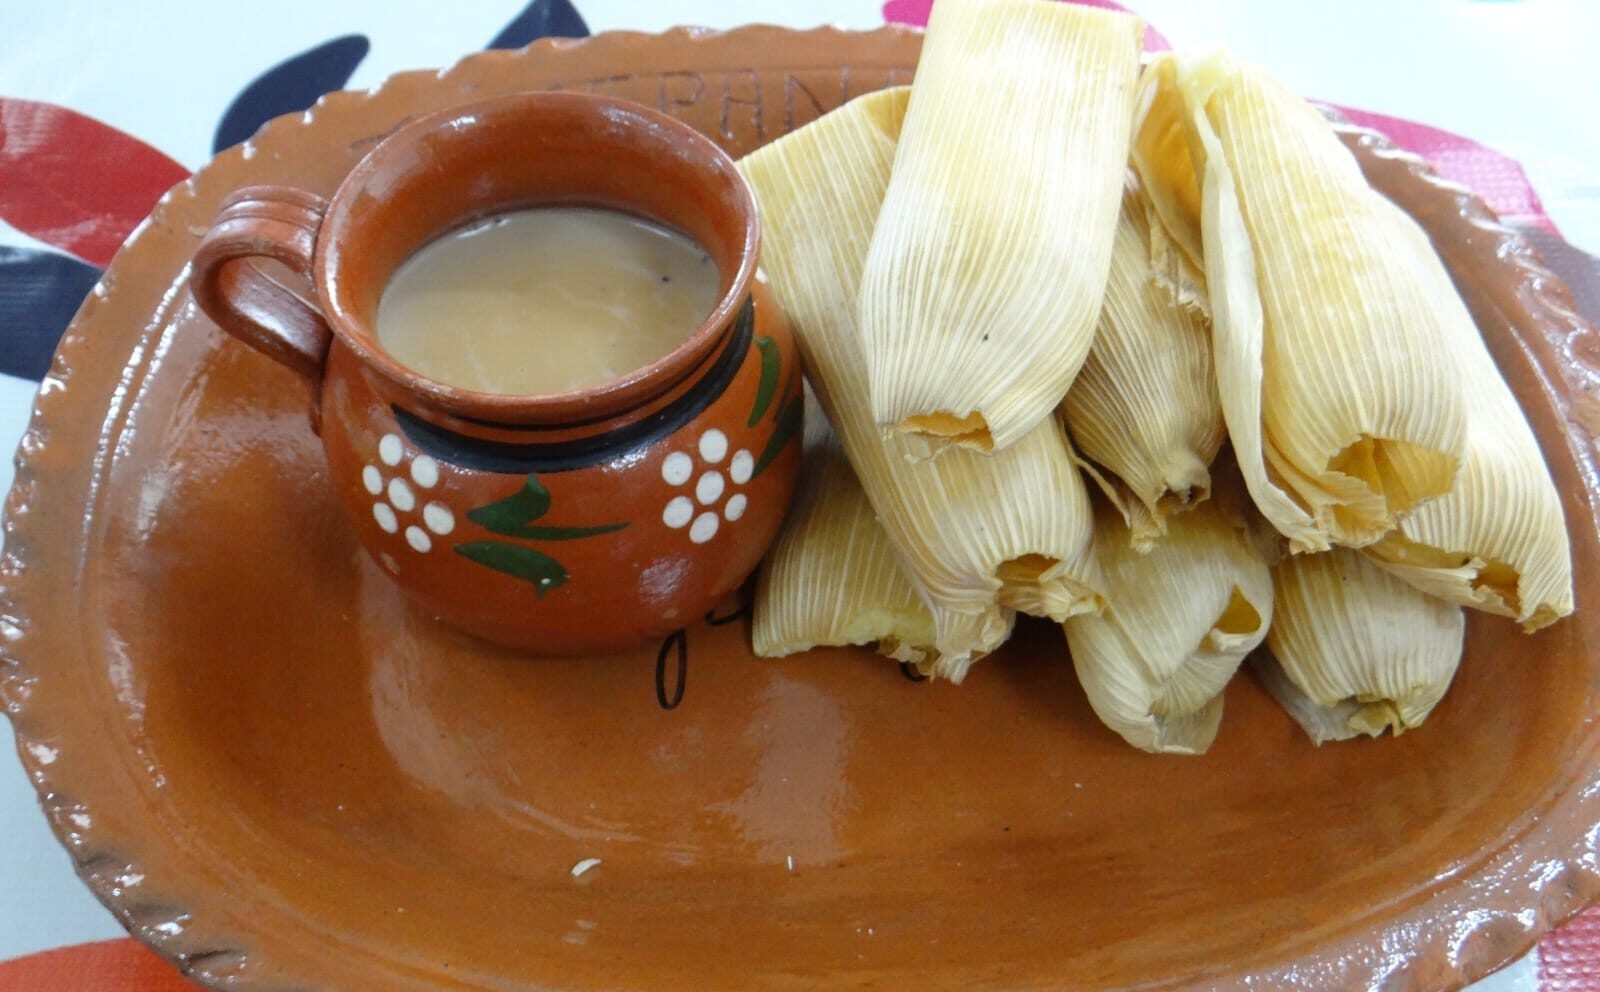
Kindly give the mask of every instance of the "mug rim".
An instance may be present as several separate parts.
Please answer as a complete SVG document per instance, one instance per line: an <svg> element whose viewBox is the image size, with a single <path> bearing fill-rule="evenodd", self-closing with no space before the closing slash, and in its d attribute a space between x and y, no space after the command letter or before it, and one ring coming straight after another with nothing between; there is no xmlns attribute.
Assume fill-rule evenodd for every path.
<svg viewBox="0 0 1600 992"><path fill-rule="evenodd" d="M334 191L316 238L312 270L319 299L333 335L385 383L449 416L484 423L557 425L623 413L650 402L702 366L733 329L755 274L761 234L755 197L731 155L709 137L684 122L640 103L604 95L555 91L523 91L457 104L411 119L386 136L358 162ZM675 348L649 364L593 386L551 394L498 393L469 389L427 376L394 358L378 341L376 325L358 319L348 308L351 291L338 280L344 247L334 236L347 225L355 203L389 162L443 131L463 135L493 119L522 118L529 127L537 127L539 116L575 110L606 118L609 124L627 131L646 128L695 158L697 169L731 181L733 207L743 222L738 261L728 285L700 325ZM426 245L426 241L413 247L413 254Z"/></svg>

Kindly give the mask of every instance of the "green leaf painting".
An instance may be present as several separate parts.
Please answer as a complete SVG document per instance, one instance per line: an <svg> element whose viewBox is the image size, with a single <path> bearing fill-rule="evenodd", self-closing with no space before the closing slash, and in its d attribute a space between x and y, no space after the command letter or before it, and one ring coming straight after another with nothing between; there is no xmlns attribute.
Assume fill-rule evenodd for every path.
<svg viewBox="0 0 1600 992"><path fill-rule="evenodd" d="M754 405L746 426L754 427L770 407L777 389L781 367L781 356L777 342L768 336L755 339L755 344L760 352L760 376Z"/></svg>
<svg viewBox="0 0 1600 992"><path fill-rule="evenodd" d="M521 489L511 495L468 511L467 518L492 533L532 541L560 541L580 539L617 532L628 526L627 522L587 526L551 526L532 523L550 510L552 497L535 473L530 473ZM456 545L454 551L473 561L530 583L539 596L565 583L569 576L565 568L552 556L530 547L505 541L481 540Z"/></svg>
<svg viewBox="0 0 1600 992"><path fill-rule="evenodd" d="M761 358L760 376L755 403L747 425L754 428L772 406L777 396L789 396L797 387L800 370L798 363L793 364L780 391L779 382L782 371L782 356L777 342L768 336L754 339ZM759 476L779 455L788 441L796 435L803 425L804 414L803 395L797 394L777 408L774 415L774 429L753 468L752 477Z"/></svg>
<svg viewBox="0 0 1600 992"><path fill-rule="evenodd" d="M468 519L495 533L508 534L513 533L529 522L543 516L552 504L550 494L534 473L527 477L524 487L512 495L497 501L468 511L466 515Z"/></svg>
<svg viewBox="0 0 1600 992"><path fill-rule="evenodd" d="M784 404L777 415L775 428L754 465L752 476L759 476L776 459L790 439L798 433L803 425L804 413L803 395L795 395Z"/></svg>
<svg viewBox="0 0 1600 992"><path fill-rule="evenodd" d="M485 540L463 543L455 547L456 552L478 563L498 571L529 582L541 598L548 590L564 585L569 575L562 565L552 557L534 549L501 541Z"/></svg>

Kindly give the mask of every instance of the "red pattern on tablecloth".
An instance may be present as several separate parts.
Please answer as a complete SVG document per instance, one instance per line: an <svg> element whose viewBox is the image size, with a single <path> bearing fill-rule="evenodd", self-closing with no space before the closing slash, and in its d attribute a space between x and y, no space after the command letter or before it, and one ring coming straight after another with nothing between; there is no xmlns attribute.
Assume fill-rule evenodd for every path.
<svg viewBox="0 0 1600 992"><path fill-rule="evenodd" d="M0 963L0 990L7 992L194 992L196 986L183 977L175 967L144 945L130 938L126 938L64 947Z"/></svg>
<svg viewBox="0 0 1600 992"><path fill-rule="evenodd" d="M1516 160L1465 137L1424 124L1361 110L1338 108L1346 117L1356 124L1378 131L1400 146L1429 160L1442 175L1472 190L1482 197L1501 219L1511 223L1532 224L1559 235L1521 166Z"/></svg>
<svg viewBox="0 0 1600 992"><path fill-rule="evenodd" d="M1540 992L1600 992L1600 905L1589 909L1562 927L1547 935L1540 943L1538 975Z"/></svg>
<svg viewBox="0 0 1600 992"><path fill-rule="evenodd" d="M53 104L0 97L0 218L22 232L104 268L131 232L144 220L162 194L189 175L188 170L145 142L83 114Z"/></svg>

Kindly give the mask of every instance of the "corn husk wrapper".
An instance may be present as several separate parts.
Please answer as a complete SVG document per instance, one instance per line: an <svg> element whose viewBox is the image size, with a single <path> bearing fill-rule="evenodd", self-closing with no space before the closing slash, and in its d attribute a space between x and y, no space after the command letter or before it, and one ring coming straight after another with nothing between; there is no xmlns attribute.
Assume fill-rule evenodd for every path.
<svg viewBox="0 0 1600 992"><path fill-rule="evenodd" d="M1108 602L1104 615L1072 617L1063 625L1077 675L1098 717L1131 744L1147 751L1188 754L1204 753L1215 738L1222 715L1224 688L1249 652L1260 644L1274 618L1271 572L1252 547L1248 537L1218 504L1208 503L1171 519L1167 534L1144 555L1133 549L1121 516L1108 506L1097 513L1096 542Z"/></svg>
<svg viewBox="0 0 1600 992"><path fill-rule="evenodd" d="M1267 641L1281 673L1263 660L1262 683L1317 742L1364 735L1377 736L1387 728L1397 734L1421 724L1446 692L1461 658L1465 623L1461 607L1427 595L1379 568L1359 552L1341 548L1320 554L1291 556L1274 567L1276 613Z"/></svg>
<svg viewBox="0 0 1600 992"><path fill-rule="evenodd" d="M932 11L891 180L876 223L861 285L860 313L873 416L878 424L911 438L910 453L929 456L952 444L988 452L1013 446L1057 406L1089 352L1106 283L1126 158L1142 32L1142 22L1125 14L1039 0L941 0Z"/></svg>
<svg viewBox="0 0 1600 992"><path fill-rule="evenodd" d="M1175 241L1148 197L1144 196L1141 188L1140 195L1145 211L1144 232L1149 242L1151 278L1167 295L1173 303L1204 318L1209 340L1211 309L1205 274L1199 263L1200 255L1191 256Z"/></svg>
<svg viewBox="0 0 1600 992"><path fill-rule="evenodd" d="M1271 569L1288 556L1287 540L1272 527L1254 506L1231 448L1226 446L1210 468L1213 484L1211 502L1230 524L1243 533L1257 556Z"/></svg>
<svg viewBox="0 0 1600 992"><path fill-rule="evenodd" d="M1498 370L1463 302L1456 296L1457 318L1450 322L1449 359L1454 362L1461 390L1470 398L1465 463L1454 490L1421 506L1402 519L1398 529L1365 550L1377 564L1423 591L1458 604L1517 619L1530 632L1573 612L1570 542L1558 494L1525 415ZM1424 232L1406 217L1421 251L1433 252ZM1427 267L1427 277L1449 281L1441 266ZM1440 289L1455 294L1453 285Z"/></svg>
<svg viewBox="0 0 1600 992"><path fill-rule="evenodd" d="M825 416L808 402L803 477L784 525L758 572L751 635L757 656L780 657L818 647L876 644L880 654L931 672L938 659L934 616L901 570L895 548L879 523Z"/></svg>
<svg viewBox="0 0 1600 992"><path fill-rule="evenodd" d="M1060 409L1078 452L1094 464L1085 470L1122 514L1135 546L1143 551L1166 530L1166 518L1210 497L1210 466L1226 437L1213 369L1209 328L1199 309L1182 305L1152 265L1147 204L1131 184L1125 193L1116 232L1109 280L1093 348Z"/></svg>
<svg viewBox="0 0 1600 992"><path fill-rule="evenodd" d="M996 648L1009 633L1014 609L1059 619L1102 607L1092 549L1092 515L1088 495L1059 425L1049 418L1008 449L989 457L959 449L932 461L909 461L901 438L885 437L873 420L867 398L866 375L855 305L873 223L884 193L907 98L904 88L866 95L745 157L739 166L756 193L763 225L763 264L774 293L794 327L812 385L870 502L899 554L904 571L935 614L939 658L931 674L960 681L973 657Z"/></svg>
<svg viewBox="0 0 1600 992"><path fill-rule="evenodd" d="M1351 721L1361 710L1363 705L1351 698L1328 706L1321 706L1315 703L1290 680L1279 663L1269 652L1258 652L1250 657L1248 666L1258 681L1268 693L1318 746L1329 741L1347 740L1360 735L1360 731L1352 729Z"/></svg>
<svg viewBox="0 0 1600 992"><path fill-rule="evenodd" d="M1437 257L1422 258L1388 203L1367 184L1354 160L1316 110L1258 70L1223 56L1192 60L1166 54L1155 57L1142 79L1133 160L1169 241L1203 265L1212 313L1216 374L1225 420L1253 501L1298 552L1371 544L1394 528L1398 515L1450 490L1461 465L1466 431L1466 400L1454 373L1438 361L1454 318L1453 300L1419 270Z"/></svg>

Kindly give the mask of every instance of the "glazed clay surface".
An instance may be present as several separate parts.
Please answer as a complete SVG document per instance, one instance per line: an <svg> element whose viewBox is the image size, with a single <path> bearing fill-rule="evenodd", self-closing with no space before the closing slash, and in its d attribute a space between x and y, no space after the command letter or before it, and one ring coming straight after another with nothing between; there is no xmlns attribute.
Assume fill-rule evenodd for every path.
<svg viewBox="0 0 1600 992"><path fill-rule="evenodd" d="M401 75L374 93L334 94L303 120L280 120L170 194L70 329L26 440L7 522L4 695L48 814L90 885L138 934L203 982L227 988L920 989L1451 989L1505 962L1600 891L1592 824L1600 822L1594 693L1600 680L1593 434L1598 343L1520 240L1495 225L1475 202L1369 136L1349 135L1373 181L1419 217L1437 241L1545 446L1573 533L1578 614L1531 638L1495 618L1472 617L1459 680L1426 726L1401 738L1313 748L1249 679L1234 682L1212 753L1185 761L1132 751L1096 722L1073 678L1059 631L1032 623L960 686L917 684L866 651L827 650L776 663L750 657L744 620L694 626L657 647L599 660L526 659L464 638L409 604L366 556L333 498L293 374L208 329L183 290L183 267L221 197L247 182L295 182L325 194L367 147L411 114L490 92L551 86L621 93L666 109L741 153L853 95L910 76L916 34L752 29L725 34L614 35L474 57L447 72Z"/></svg>

